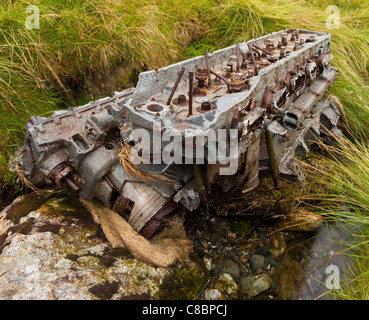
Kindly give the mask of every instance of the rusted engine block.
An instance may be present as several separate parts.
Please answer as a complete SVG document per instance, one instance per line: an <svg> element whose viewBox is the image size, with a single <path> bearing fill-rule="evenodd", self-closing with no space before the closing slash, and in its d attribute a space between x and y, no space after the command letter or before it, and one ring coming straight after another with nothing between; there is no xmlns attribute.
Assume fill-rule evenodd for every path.
<svg viewBox="0 0 369 320"><path fill-rule="evenodd" d="M300 179L304 178L295 156L308 154L310 143L329 131L340 135L337 125L340 115L333 103L320 100L336 78L337 69L331 67L332 56L330 52L331 34L295 29L271 34L181 62L156 70L141 73L136 87L76 108L54 112L50 118L32 117L28 122L21 165L27 179L36 186L55 185L67 185L87 200L98 199L128 220L135 230L148 238L152 236L160 224L160 220L181 205L192 211L206 201L213 185L217 184L225 192L237 187L247 193L258 186L260 170L271 170L275 187L279 188L279 175ZM137 129L146 130L150 139L145 160L133 167L142 174L136 175L128 171L119 155L123 146L134 148L143 140L137 134ZM227 159L237 164L231 175L219 173L228 166L217 152L211 162L208 154L219 148L223 148ZM224 128L227 140L210 145L209 132ZM169 157L174 148L182 155L178 161L163 161L164 156ZM204 157L187 150L197 151L200 135L203 139ZM181 140L162 139L165 134L171 136L175 132L183 135ZM231 140L231 132L236 132L236 140ZM229 151L236 144L236 153ZM142 156L144 146L137 154Z"/></svg>

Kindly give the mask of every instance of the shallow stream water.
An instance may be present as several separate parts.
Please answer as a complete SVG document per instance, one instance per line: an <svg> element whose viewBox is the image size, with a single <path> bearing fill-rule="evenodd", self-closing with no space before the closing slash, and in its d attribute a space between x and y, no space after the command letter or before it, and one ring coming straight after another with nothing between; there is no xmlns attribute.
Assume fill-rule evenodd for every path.
<svg viewBox="0 0 369 320"><path fill-rule="evenodd" d="M333 299L336 289L347 284L347 276L351 271L350 259L346 253L348 243L352 243L354 231L347 225L340 223L324 221L315 231L308 232L294 231L281 231L276 225L275 221L259 219L243 219L192 214L186 221L188 235L193 240L196 253L210 266L210 278L208 287L211 288L212 280L222 273L228 273L232 275L243 293L238 299L287 299L318 300ZM264 276L266 274L272 279L272 283L267 289L256 295L251 297L244 293L247 288L242 287L245 278Z"/></svg>
<svg viewBox="0 0 369 320"><path fill-rule="evenodd" d="M305 273L304 277L297 285L297 297L304 299L314 299L325 300L333 297L335 290L343 286L349 285L349 277L352 272L352 262L348 254L349 246L354 243L354 238L357 230L351 226L342 222L335 223L323 222L322 226L316 230L316 235L307 240L306 245L309 249L309 255L305 257L304 265Z"/></svg>

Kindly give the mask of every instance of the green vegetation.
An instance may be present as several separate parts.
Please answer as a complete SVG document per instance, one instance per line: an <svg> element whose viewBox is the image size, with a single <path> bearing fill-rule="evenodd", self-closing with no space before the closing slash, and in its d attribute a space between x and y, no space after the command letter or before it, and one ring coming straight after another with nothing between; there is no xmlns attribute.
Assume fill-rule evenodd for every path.
<svg viewBox="0 0 369 320"><path fill-rule="evenodd" d="M1 106L0 137L0 172L6 183L9 179L5 165L12 148L24 139L24 126L31 115L48 116L56 109L75 105L81 102L80 93L71 91L73 84L78 83L88 70L95 70L108 68L122 60L132 62L132 67L155 68L176 61L190 41L198 35L203 28L197 21L198 14L191 1L181 1L181 10L177 9L174 1L130 1L98 0L84 1L36 0L32 2L21 0L17 1L7 0L0 3L0 102ZM26 9L29 4L38 5L40 12L40 29L28 30L25 25L27 16Z"/></svg>
<svg viewBox="0 0 369 320"><path fill-rule="evenodd" d="M89 71L104 70L122 61L129 61L133 67L142 70L156 68L219 48L286 28L297 28L331 32L333 36L332 51L334 58L333 65L339 69L338 77L329 95L340 106L347 129L345 133L349 138L340 145L342 156L320 161L329 169L318 168L324 175L317 191L324 186L324 194L313 195L324 197L324 203L332 206L338 200L353 208L353 212L341 214L340 218L351 219L363 225L362 246L358 247L355 256L363 282L368 283L367 269L368 262L366 257L367 247L369 201L368 190L369 163L368 159L369 117L369 2L365 0L202 0L182 0L178 1L154 0L127 1L113 0L3 0L0 6L0 188L14 184L14 176L7 168L7 160L14 146L23 142L25 124L31 115L49 116L54 110L82 104L91 98L80 91L78 85ZM25 27L26 7L31 4L40 8L40 29L29 30ZM325 22L330 13L325 10L330 5L339 6L340 28L327 30ZM367 291L358 289L352 297L367 298Z"/></svg>
<svg viewBox="0 0 369 320"><path fill-rule="evenodd" d="M206 275L198 266L195 265L190 268L181 268L166 277L163 281L158 292L156 299L165 300L192 300L196 298L199 294L205 285Z"/></svg>

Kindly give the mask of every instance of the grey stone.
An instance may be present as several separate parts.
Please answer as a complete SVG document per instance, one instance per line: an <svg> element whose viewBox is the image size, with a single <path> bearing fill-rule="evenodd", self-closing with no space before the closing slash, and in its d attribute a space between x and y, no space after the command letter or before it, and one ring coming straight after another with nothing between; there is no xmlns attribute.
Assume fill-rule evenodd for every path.
<svg viewBox="0 0 369 320"><path fill-rule="evenodd" d="M218 278L215 285L215 288L220 290L227 298L232 299L236 299L238 294L238 287L235 281L231 275L227 273L222 273Z"/></svg>
<svg viewBox="0 0 369 320"><path fill-rule="evenodd" d="M68 300L89 300L102 299L97 290L90 290L98 285L104 290L110 290L111 295L109 299L116 300L124 296L134 294L138 295L145 294L151 297L159 292L160 284L165 276L169 275L170 269L157 267L128 256L106 256L105 252L112 252L112 248L104 238L92 237L98 230L99 226L93 222L83 210L75 204L75 208L63 207L63 203L69 204L76 200L67 198L63 200L52 198L38 208L31 206L22 212L23 218L36 209L39 214L33 216L34 220L28 219L35 227L21 229L13 228L18 226L19 215L6 215L1 211L0 216L0 234L4 240L0 253L0 300L53 300L57 299ZM105 258L110 258L115 261L108 266L99 262ZM44 231L52 225L51 231L56 226L62 231L56 232ZM83 219L76 218L77 214L83 215ZM109 288L105 288L111 283L115 283ZM14 202L19 205L19 201Z"/></svg>
<svg viewBox="0 0 369 320"><path fill-rule="evenodd" d="M282 234L280 233L274 233L270 238L270 245L269 249L272 254L278 257L278 256L282 255L285 251L287 246L284 238Z"/></svg>
<svg viewBox="0 0 369 320"><path fill-rule="evenodd" d="M70 269L73 263L74 262L68 259L63 258L57 262L55 266L55 268L64 269Z"/></svg>
<svg viewBox="0 0 369 320"><path fill-rule="evenodd" d="M229 258L223 257L219 257L214 263L214 269L215 273L227 273L237 279L240 275L240 268L239 266L236 262Z"/></svg>
<svg viewBox="0 0 369 320"><path fill-rule="evenodd" d="M209 288L205 290L204 297L205 300L224 300L224 297L218 289L213 289Z"/></svg>
<svg viewBox="0 0 369 320"><path fill-rule="evenodd" d="M110 246L107 244L102 244L98 245L91 247L87 249L88 253L95 255L96 255L100 256L104 254L104 251Z"/></svg>
<svg viewBox="0 0 369 320"><path fill-rule="evenodd" d="M259 275L253 276L249 276L241 278L241 282L240 280L242 290L243 290L247 293L249 297L253 297L268 289L269 289L272 284L272 279L269 274L264 273Z"/></svg>
<svg viewBox="0 0 369 320"><path fill-rule="evenodd" d="M250 266L253 271L258 271L256 270L263 269L266 265L266 260L264 256L255 254L255 255L250 256L249 261Z"/></svg>

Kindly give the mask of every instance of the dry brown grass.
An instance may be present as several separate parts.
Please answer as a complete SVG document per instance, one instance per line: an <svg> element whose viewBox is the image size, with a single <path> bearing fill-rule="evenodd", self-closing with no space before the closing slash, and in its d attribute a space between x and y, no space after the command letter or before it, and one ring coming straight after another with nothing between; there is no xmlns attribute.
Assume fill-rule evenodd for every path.
<svg viewBox="0 0 369 320"><path fill-rule="evenodd" d="M119 160L123 167L125 171L128 175L132 181L141 181L147 183L153 183L157 182L181 185L176 181L175 177L170 177L167 173L163 174L156 174L144 172L137 167L131 160L131 151L132 147L126 143L122 143L118 154Z"/></svg>

